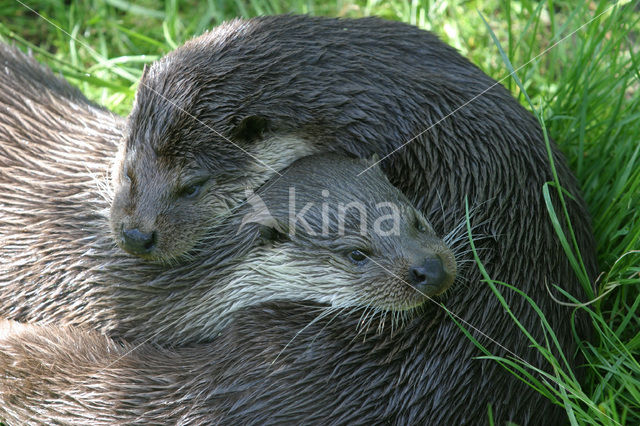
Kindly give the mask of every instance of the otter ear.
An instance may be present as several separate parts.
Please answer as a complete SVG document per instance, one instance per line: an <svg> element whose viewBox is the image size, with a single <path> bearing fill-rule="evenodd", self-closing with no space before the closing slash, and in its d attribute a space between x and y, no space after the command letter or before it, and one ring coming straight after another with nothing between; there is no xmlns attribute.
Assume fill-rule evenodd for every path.
<svg viewBox="0 0 640 426"><path fill-rule="evenodd" d="M287 235L280 231L277 226L259 225L258 228L259 236L257 240L257 245L266 245L287 240Z"/></svg>
<svg viewBox="0 0 640 426"><path fill-rule="evenodd" d="M269 121L264 117L255 115L253 116L249 116L241 119L237 124L235 122L232 129L231 134L234 140L241 142L250 143L263 138L263 136L269 129Z"/></svg>
<svg viewBox="0 0 640 426"><path fill-rule="evenodd" d="M149 64L144 64L143 70L142 73L140 80L141 81L145 80L145 76L146 77L148 73L150 68Z"/></svg>

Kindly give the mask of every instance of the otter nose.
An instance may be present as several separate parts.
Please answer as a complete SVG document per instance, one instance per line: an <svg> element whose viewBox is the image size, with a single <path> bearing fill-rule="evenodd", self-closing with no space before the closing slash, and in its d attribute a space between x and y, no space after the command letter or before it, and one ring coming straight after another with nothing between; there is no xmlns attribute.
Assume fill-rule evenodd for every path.
<svg viewBox="0 0 640 426"><path fill-rule="evenodd" d="M146 233L141 232L137 229L129 229L127 230L123 230L123 243L125 250L133 254L138 255L148 254L154 247L156 242L156 232Z"/></svg>
<svg viewBox="0 0 640 426"><path fill-rule="evenodd" d="M440 257L438 256L426 258L423 263L417 266L413 266L409 268L409 281L418 291L436 294L442 285L446 280L446 274Z"/></svg>

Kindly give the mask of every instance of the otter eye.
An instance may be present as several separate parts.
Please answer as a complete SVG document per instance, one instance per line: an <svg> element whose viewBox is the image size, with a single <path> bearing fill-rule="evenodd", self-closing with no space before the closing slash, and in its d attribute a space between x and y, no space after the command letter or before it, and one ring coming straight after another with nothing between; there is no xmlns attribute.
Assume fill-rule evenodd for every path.
<svg viewBox="0 0 640 426"><path fill-rule="evenodd" d="M347 255L347 256L352 263L360 265L365 263L368 261L368 257L366 253L362 250L357 249L350 251Z"/></svg>
<svg viewBox="0 0 640 426"><path fill-rule="evenodd" d="M178 196L186 198L193 198L199 195L204 185L208 179L204 179L189 184L184 186L178 192Z"/></svg>
<svg viewBox="0 0 640 426"><path fill-rule="evenodd" d="M132 182L133 180L133 175L131 170L129 167L125 167L124 174L125 178L129 181Z"/></svg>
<svg viewBox="0 0 640 426"><path fill-rule="evenodd" d="M419 231L417 232L423 233L427 232L428 229L424 222L417 216L415 218L415 228Z"/></svg>
<svg viewBox="0 0 640 426"><path fill-rule="evenodd" d="M192 198L196 196L200 193L202 186L201 184L193 184L184 187L180 189L179 194L182 197L188 198Z"/></svg>
<svg viewBox="0 0 640 426"><path fill-rule="evenodd" d="M288 239L286 235L271 227L263 225L259 225L259 236L257 239L257 245L266 245L270 243L280 243Z"/></svg>

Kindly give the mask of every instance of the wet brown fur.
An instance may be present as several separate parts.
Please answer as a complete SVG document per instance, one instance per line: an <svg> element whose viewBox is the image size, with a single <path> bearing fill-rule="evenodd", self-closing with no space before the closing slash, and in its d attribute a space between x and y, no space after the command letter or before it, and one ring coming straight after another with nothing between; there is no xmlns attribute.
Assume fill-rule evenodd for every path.
<svg viewBox="0 0 640 426"><path fill-rule="evenodd" d="M264 178L265 172L274 173L246 152L264 161L280 151L259 149L260 142L275 135L294 135L315 152L325 150L366 157L376 153L383 157L409 142L381 163L386 175L429 217L441 235L452 225L452 214L435 214L445 207L459 218L467 201L476 208L477 233L488 237L477 244L490 277L516 286L534 299L557 334L566 354L575 354L570 309L555 303L546 289L556 283L582 301L585 295L550 222L541 187L553 179L543 136L536 119L500 85L431 34L408 25L375 19L344 20L295 16L278 16L228 22L189 42L153 65L143 76L132 113L128 119L123 166L142 170L139 185L145 187L147 168L163 170L159 158L171 159L172 164L190 164L227 191L239 180L244 185ZM395 343L422 353L415 393L400 399L381 392L382 408L374 411L383 419L391 418L406 407L414 407L405 413L404 420L453 423L485 417L487 403L492 403L497 424L510 419L526 425L541 417L553 422L563 417L562 411L491 362L472 359L481 354L461 333L443 310L430 313ZM472 268L446 299L445 306L537 367L547 364L515 326L476 269ZM579 188L561 153L552 141L552 154L561 184L572 196L565 199L587 274L594 280L597 268L588 211L581 198ZM116 201L130 203L134 224L138 210L154 230L154 214L173 189L161 181L151 180L155 199L135 200L118 181ZM539 341L545 341L539 319L526 300L514 291L502 288L505 299L514 313ZM298 404L291 408L309 412L329 404L337 417L345 412L330 396L310 405ZM358 317L346 315L326 326L336 332L356 329ZM392 355L373 357L352 372L356 378L369 377L364 371ZM226 211L211 203L193 207L210 218L224 216ZM588 325L579 316L575 327L583 339L589 335ZM278 401L301 390L294 385L271 398ZM332 354L337 369L350 356L342 351ZM476 335L494 353L507 355L504 349ZM301 154L289 144L281 145L287 159ZM417 342L411 332L419 334L433 333L435 340ZM414 359L399 357L397 361L410 369ZM303 373L290 371L290 382L297 383ZM556 212L560 209L556 191L550 190ZM357 388L351 384L339 390L342 396ZM437 389L437 399L420 396ZM180 245L184 248L196 242L197 238ZM182 255L159 252L157 257ZM269 409L256 419L268 418ZM307 324L290 324L298 330ZM385 381L373 381L384 389ZM180 226L170 230L179 235Z"/></svg>
<svg viewBox="0 0 640 426"><path fill-rule="evenodd" d="M314 264L325 263L324 254L334 255L335 278L342 273L353 303L391 309L404 309L424 299L402 281L407 281L408 266L417 264L429 254L440 255L449 262L450 275L455 277L455 262L445 244L434 235L431 227L402 194L392 186L376 166L365 181L356 175L368 162L343 158L336 155L312 156L298 161L257 192L272 212L274 223L249 223L244 230L237 230L252 206L246 205L208 236L191 263L171 268L149 264L118 250L110 240L105 212L109 201L109 192L100 193L100 185L105 183L105 167L92 172L87 165L100 162L100 149L111 150L118 131L100 133L100 126L118 118L93 105L43 68L8 47L3 47L7 76L1 82L10 90L17 79L22 92L9 99L0 128L5 136L1 146L9 154L2 159L6 167L0 176L3 187L1 212L7 223L1 228L3 262L0 271L0 298L4 301L2 315L14 320L92 327L112 336L137 340L148 339L176 344L211 339L232 304L236 309L273 298L306 300L321 290L313 286ZM75 164L68 167L63 185L51 180L60 189L51 196L51 187L42 188L25 173L42 173L54 159L42 154L52 145L61 150L74 148L78 144ZM311 202L317 207L308 211L305 218L319 234L322 226L320 206L323 202L331 205L331 232L325 235L308 234L301 229L289 238L289 190L297 190L298 210ZM399 235L382 238L372 233L377 203L385 201L401 209ZM347 215L344 237L339 236L335 217L337 204L357 201L369 211L369 234L359 235L358 215ZM270 247L253 247L260 227L277 227L287 238ZM345 262L346 253L362 247L378 263L359 270ZM339 298L335 283L324 277L324 297L331 304L330 296L342 307L351 305ZM43 81L74 94L73 103L55 102L56 91L42 87ZM310 269L295 280L295 285L305 290L296 291L287 278L296 268L296 261L300 270ZM21 81L14 72L22 67L32 73L30 81ZM71 110L88 110L85 115L73 114L78 126L65 120ZM92 137L97 141L82 152L82 143ZM23 110L10 103L12 99L17 103L33 106L31 110ZM19 124L28 120L35 122L29 132ZM321 186L335 178L341 185ZM29 218L41 218L36 226L30 226ZM425 225L422 233L417 231L417 221ZM263 266L252 273L252 262ZM281 253L273 262L264 258ZM318 277L331 274L328 266ZM322 189L327 189L327 197L322 196ZM399 279L389 274L390 269Z"/></svg>
<svg viewBox="0 0 640 426"><path fill-rule="evenodd" d="M435 215L443 204L460 219L467 198L476 209L477 232L486 237L478 245L485 265L492 278L512 283L531 296L550 322L570 359L574 351L568 310L552 301L544 286L555 282L581 299L583 294L550 224L540 189L551 176L541 132L534 118L498 85L431 129L432 124L495 82L430 34L405 25L375 20L342 21L289 16L230 22L165 57L144 76L128 126L126 150L180 158L189 149L222 187L230 189L237 175L251 169L254 160L206 128L179 115L183 113L157 98L156 91L242 147L254 147L256 122L260 141L274 135L294 135L320 149L368 157L375 152L384 155L429 127L414 142L382 163L391 180L431 218L440 234L455 223L451 214ZM252 308L230 324L226 357L217 359L235 382L222 401L205 397L210 411L220 408L229 422L305 419L443 423L475 423L485 418L486 405L491 403L497 424L510 419L525 425L542 418L551 423L562 421L562 411L489 360L473 359L481 354L440 308L427 309L393 334L377 334L365 340L356 339L361 312L348 312L319 319L315 310L285 303ZM545 366L543 359L515 327L474 267L469 269L443 302L449 309L534 365ZM575 198L568 200L569 212L589 275L595 276L596 266L588 215L572 175L554 146L554 158L562 184ZM501 289L513 312L539 340L543 337L538 317L517 293ZM475 332L479 340L498 355L507 352ZM153 165L145 157L128 159L138 168ZM157 210L155 201L144 207L153 216ZM281 352L286 355L273 365L261 361L274 359ZM578 320L578 330L586 337L586 326ZM207 215L220 216L220 208L215 206ZM247 341L260 355L246 348Z"/></svg>

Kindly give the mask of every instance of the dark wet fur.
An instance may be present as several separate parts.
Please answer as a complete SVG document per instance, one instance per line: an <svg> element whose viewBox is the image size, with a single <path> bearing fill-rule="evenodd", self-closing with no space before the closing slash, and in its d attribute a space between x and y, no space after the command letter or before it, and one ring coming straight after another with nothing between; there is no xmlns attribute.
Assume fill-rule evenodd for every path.
<svg viewBox="0 0 640 426"><path fill-rule="evenodd" d="M211 340L222 326L222 314L226 313L218 292L234 269L242 269L245 261L248 274L260 275L251 269L251 262L258 266L265 251L251 250L263 240L259 224L251 223L239 232L238 228L251 205L240 206L225 223L218 223L196 248L187 264L171 266L152 264L126 254L113 243L108 225L107 210L110 196L105 161L113 155L114 142L119 139L121 119L91 104L76 91L42 67L8 47L3 47L6 78L1 82L14 97L6 99L6 115L0 126L5 136L2 140L6 167L0 176L2 204L0 211L7 220L0 230L2 241L0 276L1 316L12 320L90 327L117 338L177 345L197 341ZM379 239L368 244L375 248L377 261L392 264L394 259L409 255L409 263L423 259L427 255L448 250L432 231L419 234L415 228L416 213L409 202L386 178L377 167L371 170L367 180L359 179L358 172L370 163L357 159L349 159L333 154L302 159L265 184L258 192L271 208L278 223L269 225L288 235L288 188L296 186L298 199L301 203L330 201L333 212L338 202L348 203L362 199L372 211L368 219L373 220L375 202L388 201L403 209L403 233L392 240ZM288 247L298 244L297 261L313 266L324 265L318 256L349 250L349 245L341 242L334 232L323 240L300 233ZM388 277L387 272L374 266L369 276L348 284L356 288L381 276L391 281L388 292L392 295L399 286L398 303L418 301L416 292L398 280L406 279L406 265L386 266L403 278ZM42 152L56 153L55 148L61 151L75 149L74 156L58 153L69 164L60 177L55 175L57 158ZM328 186L331 196L326 200L319 194L329 176L340 184ZM45 186L31 176L35 173L48 173ZM320 223L319 209L308 215L306 219ZM20 94L13 93L13 80L20 83ZM26 69L27 81L21 81L17 72ZM30 106L30 111L17 108L12 102ZM357 223L350 221L345 228L357 230ZM384 285L379 283L377 294L384 296ZM357 270L351 271L353 278L363 275ZM31 130L20 123L32 121ZM279 245L272 252L287 248Z"/></svg>
<svg viewBox="0 0 640 426"><path fill-rule="evenodd" d="M186 146L169 142L183 141L214 168L240 168L250 160L197 124L183 125L179 113L144 88L147 84L229 138L246 116L266 117L265 132L293 133L328 150L364 157L389 152L490 86L495 82L430 34L402 24L370 19L347 21L285 16L232 22L166 56L145 75L129 125L129 144L141 137L160 153L181 156ZM483 422L490 403L498 425L510 419L522 424L563 422L564 411L527 387L493 361L473 359L481 354L441 309L432 305L394 334L375 334L365 339L354 339L360 313L330 316L307 327L320 313L311 309L283 304L255 308L239 316L218 342L222 355L211 368L226 377L225 397L207 393L206 375L175 381L173 389L193 390L188 399L202 407L192 413L222 413L225 421L261 422L296 419L322 422L354 420L407 423L454 424ZM492 278L512 283L530 295L542 310L570 358L575 350L570 325L571 310L553 302L544 285L555 282L584 301L584 295L552 228L542 197L541 186L552 178L541 132L536 120L499 85L425 133L382 164L391 181L425 212L443 205L460 215L466 197L477 209L474 223L480 223L482 259ZM443 303L451 310L532 364L549 369L538 353L520 333L474 267L466 268L465 284L450 291ZM561 182L576 200L568 199L569 214L589 273L593 279L597 270L588 213L562 155L554 147L554 158ZM166 369L153 366L145 373L146 357L137 379L127 372L113 382L133 380L135 385L128 394L135 404L152 404L157 394L139 392L153 386L154 377L177 377L186 371L169 356L156 358ZM537 315L523 299L512 291L501 289L515 314L541 342L542 332ZM212 347L195 348L193 364L206 369ZM441 235L454 223L446 215L429 217ZM506 355L503 350L476 333L476 337L495 354ZM577 327L583 338L588 338L588 328L580 318ZM146 420L165 419L151 412ZM269 364L288 345L275 365ZM179 401L170 393L166 401Z"/></svg>
<svg viewBox="0 0 640 426"><path fill-rule="evenodd" d="M0 286L0 317L22 321L84 326L133 341L148 339L174 344L209 338L202 322L211 320L210 315L186 324L183 317L215 283L215 271L238 261L256 238L254 233L235 234L236 225L228 232L214 238L215 243L190 264L173 268L150 264L125 253L115 245L108 224L109 194L107 177L110 164L122 135L123 120L90 102L69 84L17 50L0 43L0 137Z"/></svg>
<svg viewBox="0 0 640 426"><path fill-rule="evenodd" d="M504 88L489 77L433 35L404 24L373 19L341 20L296 16L278 16L226 23L159 60L144 76L128 126L127 146L147 146L166 156L196 156L211 169L226 173L251 160L210 130L184 115L184 111L226 136L245 144L243 123L261 123L266 134L294 134L324 149L366 158L375 152L382 156L418 135L410 144L381 163L390 180L425 212L443 205L455 212L464 212L465 200L483 207L477 211L478 234L489 236L477 244L490 277L513 284L528 294L539 305L571 359L575 351L570 319L572 309L555 304L545 287L556 283L581 300L586 297L553 230L542 195L543 183L553 180L542 133L537 121ZM316 398L314 405L293 404L291 410L302 413L332 407L336 419L349 412L335 401L356 394L362 382L387 372L373 367L390 359L404 366L403 373L411 377L411 387L404 392L373 380L381 388L379 398L367 395L360 403L378 402L382 420L404 412L407 420L452 424L486 418L486 405L491 402L497 424L509 419L526 425L543 418L552 423L564 418L564 411L515 379L494 361L471 360L481 354L462 334L442 310L434 310L397 335L395 344L421 355L417 358L397 351L369 356L366 362L351 366L352 382ZM547 364L518 330L475 268L469 268L464 285L450 291L444 305L538 367ZM594 280L597 268L589 215L576 182L557 147L552 143L553 156L561 184L573 197L564 197L588 274ZM527 302L513 291L501 289L513 312L540 342L544 341L539 319ZM299 394L303 373L293 369L273 401ZM355 329L356 317L345 316L326 327L336 334ZM323 355L331 358L334 369L345 369L348 352L324 350ZM433 217L434 227L442 234L447 230L447 217ZM264 421L277 411L275 402L254 417ZM576 328L583 339L590 336L586 322L579 316ZM498 355L507 354L481 336L479 340ZM377 347L370 341L363 344L363 352ZM552 188L553 204L559 210L558 198ZM471 100L452 116L434 124ZM316 339L331 348L330 339ZM294 330L307 325L290 322ZM169 105L157 93L172 100ZM406 411L402 407L424 407Z"/></svg>
<svg viewBox="0 0 640 426"><path fill-rule="evenodd" d="M121 119L91 104L76 91L36 63L6 46L0 46L0 59L6 65L0 87L6 89L7 98L0 99L6 105L0 123L3 170L0 174L0 212L5 221L0 229L0 285L1 317L20 321L79 326L95 329L116 338L176 345L213 339L222 323L222 313L207 303L218 300L217 291L233 269L246 262L262 263L254 247L259 243L261 226L254 223L237 230L250 205L241 206L226 223L220 223L200 244L187 264L171 266L153 264L129 255L114 245L108 224L107 159L112 158L116 141L121 137ZM378 168L372 170L370 179L363 181L355 176L367 162L340 158L313 157L300 161L266 184L258 192L272 208L280 230L287 234L288 218L288 188L297 185L299 199L305 202L321 198L319 192L305 191L305 185L318 188L326 180L324 175L314 173L314 167L346 184L334 188L332 203L351 201L362 195L370 202L391 201L413 211L408 200L390 184ZM313 249L308 240L297 238L295 244L305 244L309 251L298 250L300 258ZM322 264L308 255L307 263ZM385 247L386 250L400 251L400 247ZM249 268L246 273L258 274Z"/></svg>

